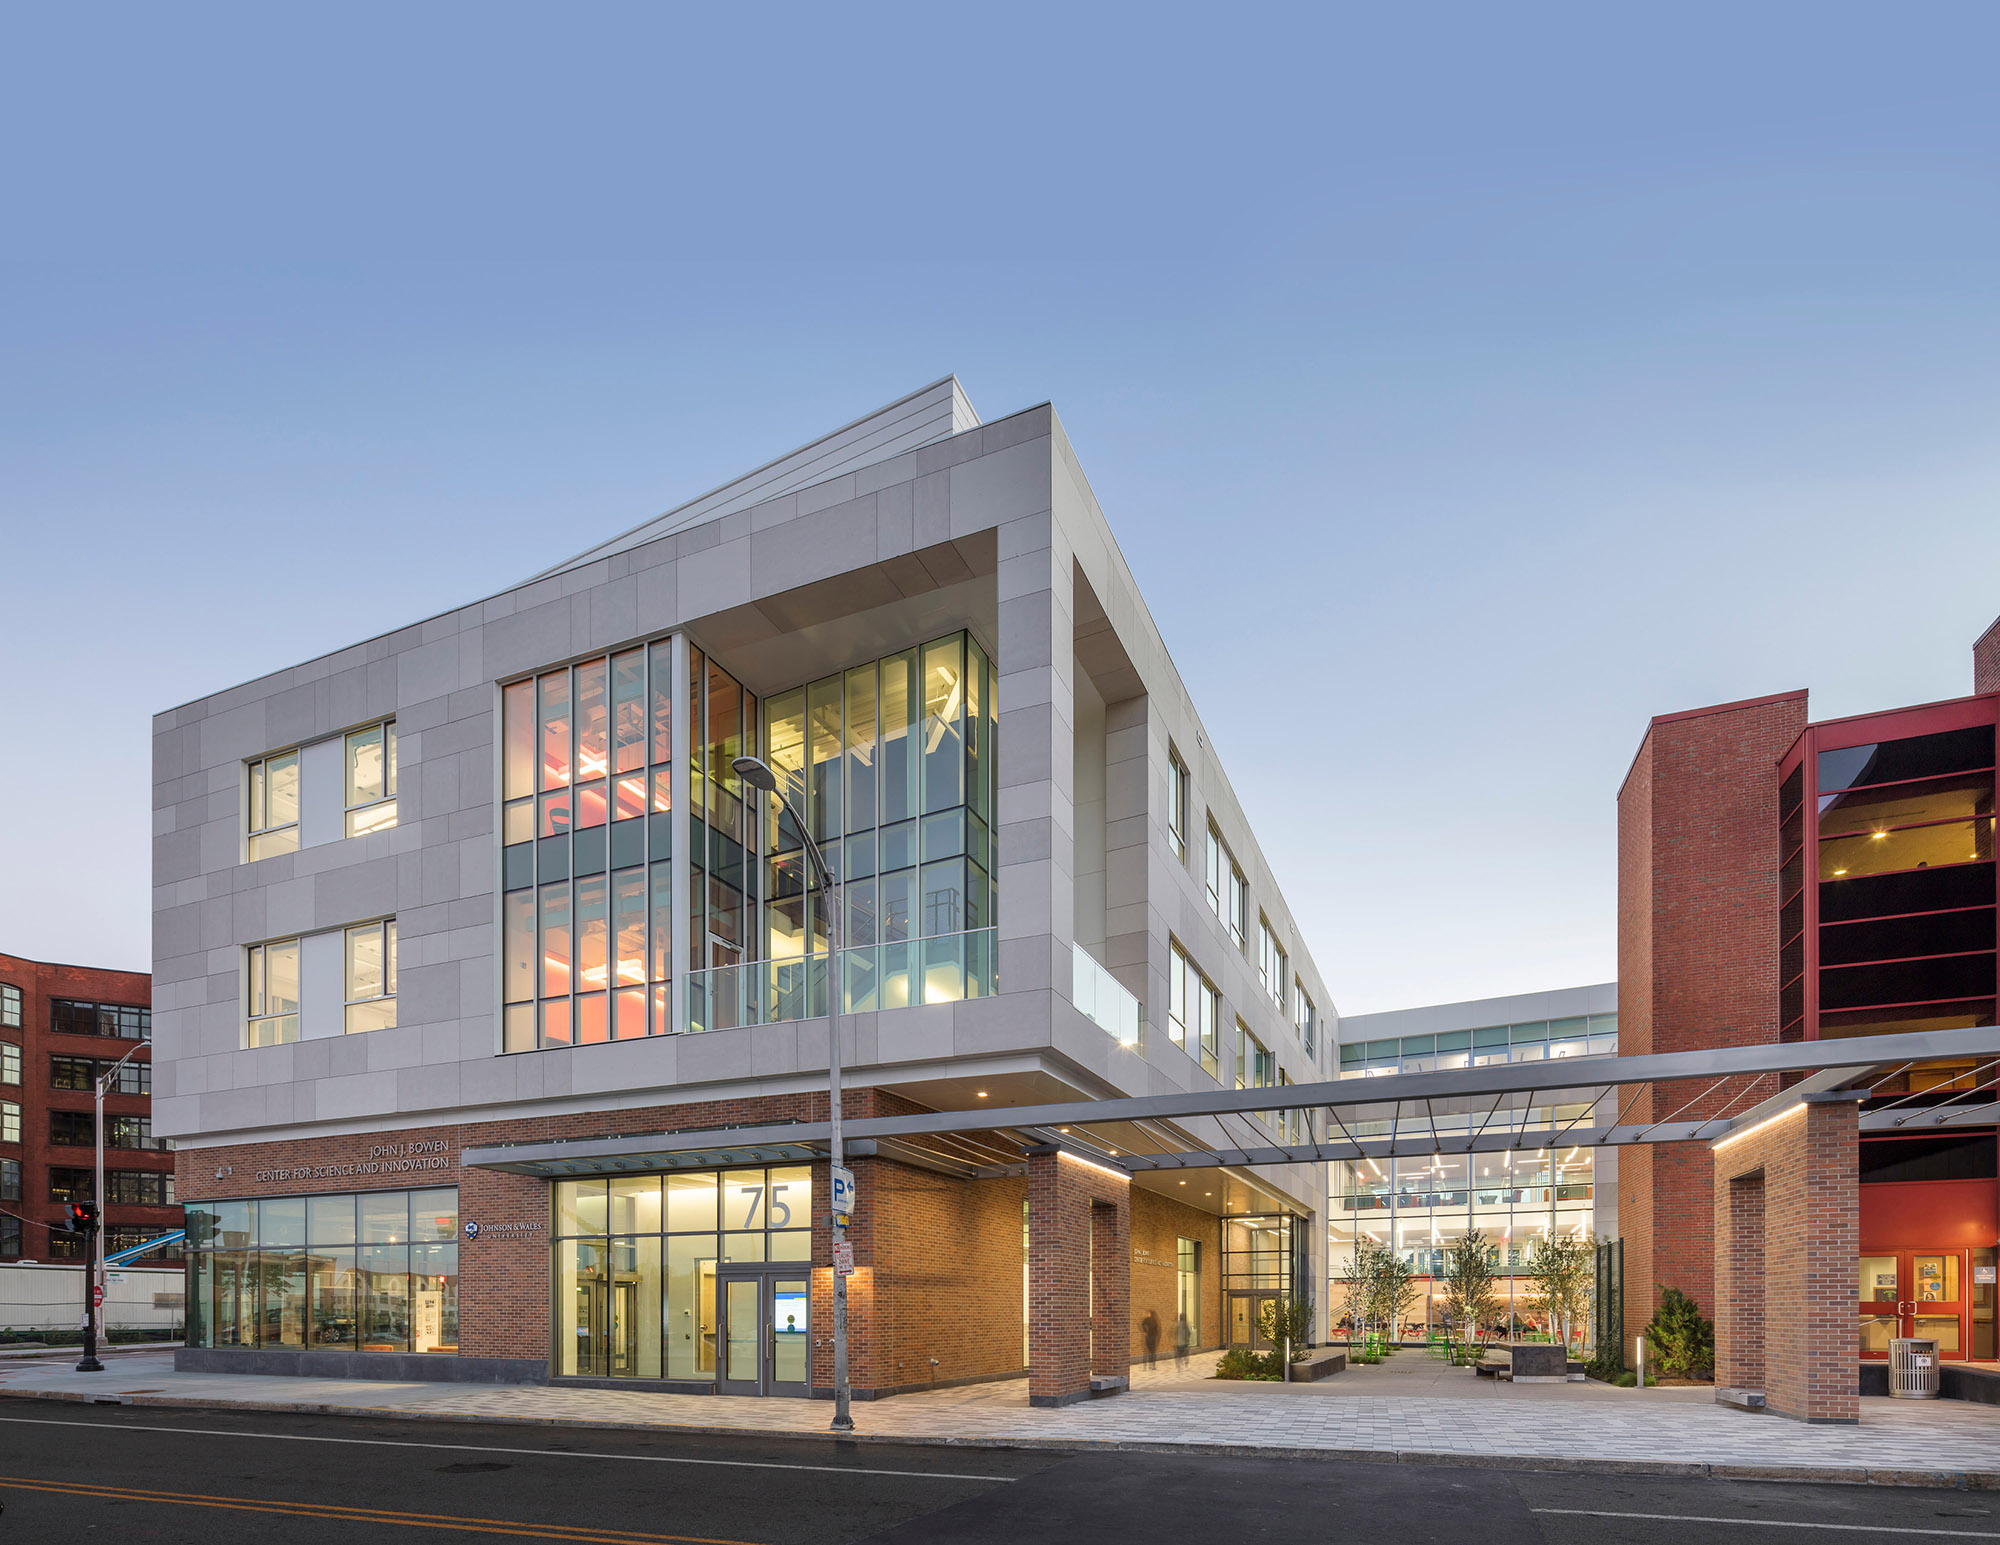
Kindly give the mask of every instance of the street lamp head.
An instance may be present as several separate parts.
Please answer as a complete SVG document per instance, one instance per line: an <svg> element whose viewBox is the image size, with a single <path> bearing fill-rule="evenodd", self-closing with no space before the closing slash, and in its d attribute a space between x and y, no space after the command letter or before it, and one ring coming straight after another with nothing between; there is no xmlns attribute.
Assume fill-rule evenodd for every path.
<svg viewBox="0 0 2000 1545"><path fill-rule="evenodd" d="M749 756L739 756L733 759L732 766L737 775L751 786L766 792L776 792L777 780L771 769L760 759Z"/></svg>

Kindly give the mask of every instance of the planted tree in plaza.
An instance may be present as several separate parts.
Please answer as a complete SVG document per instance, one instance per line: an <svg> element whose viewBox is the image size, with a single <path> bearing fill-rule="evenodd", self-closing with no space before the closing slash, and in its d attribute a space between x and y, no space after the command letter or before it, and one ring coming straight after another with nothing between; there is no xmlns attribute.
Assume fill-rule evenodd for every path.
<svg viewBox="0 0 2000 1545"><path fill-rule="evenodd" d="M1492 1248L1482 1231L1474 1229L1454 1243L1446 1254L1442 1281L1446 1311L1454 1325L1460 1327L1460 1339L1483 1343L1485 1327L1500 1310L1500 1301L1493 1289ZM1473 1334L1467 1338L1464 1329L1469 1324Z"/></svg>
<svg viewBox="0 0 2000 1545"><path fill-rule="evenodd" d="M1258 1328L1276 1353L1289 1344L1291 1362L1303 1362L1309 1357L1314 1303L1310 1294L1265 1300L1258 1309Z"/></svg>
<svg viewBox="0 0 2000 1545"><path fill-rule="evenodd" d="M1573 1327L1587 1316L1594 1277L1596 1254L1593 1242L1586 1233L1567 1236L1545 1236L1534 1241L1527 1264L1527 1275L1533 1286L1538 1307L1546 1317L1551 1333L1566 1346L1571 1343Z"/></svg>

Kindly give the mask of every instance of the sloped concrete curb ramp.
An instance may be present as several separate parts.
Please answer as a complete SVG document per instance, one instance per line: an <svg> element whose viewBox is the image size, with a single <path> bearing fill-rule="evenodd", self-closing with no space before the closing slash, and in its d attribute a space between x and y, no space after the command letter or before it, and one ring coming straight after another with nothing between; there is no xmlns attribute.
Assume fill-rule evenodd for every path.
<svg viewBox="0 0 2000 1545"><path fill-rule="evenodd" d="M1140 1371L1131 1393L1054 1411L1030 1410L1022 1380L912 1395L856 1406L857 1441L1063 1450L1105 1449L1535 1470L2000 1490L2000 1409L1957 1403L1866 1400L1858 1427L1814 1427L1716 1406L1705 1391L1612 1391L1600 1386L1554 1386L1533 1399L1361 1393L1327 1399L1311 1386L1220 1387L1211 1380ZM483 1386L176 1374L167 1355L119 1356L102 1375L77 1374L64 1362L0 1368L0 1396L186 1410L246 1411L741 1436L748 1434L827 1439L828 1404L535 1385Z"/></svg>

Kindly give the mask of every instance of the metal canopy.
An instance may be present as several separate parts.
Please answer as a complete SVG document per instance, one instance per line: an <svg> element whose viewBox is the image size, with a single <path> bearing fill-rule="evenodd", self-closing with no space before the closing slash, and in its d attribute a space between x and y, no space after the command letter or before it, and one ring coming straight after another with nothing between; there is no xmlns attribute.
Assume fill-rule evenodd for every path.
<svg viewBox="0 0 2000 1545"><path fill-rule="evenodd" d="M858 1119L847 1123L848 1135L906 1161L973 1177L1020 1172L1022 1147L1049 1144L1092 1162L1127 1172L1310 1163L1403 1155L1720 1140L1810 1097L1851 1090L1858 1099L1911 1068L1940 1061L1978 1061L1973 1089L1945 1093L1942 1104L1911 1105L1902 1100L1862 1115L1863 1130L1905 1130L1992 1122L2000 1112L2000 1026L1827 1041L1756 1045L1634 1057L1559 1059L1316 1083ZM462 1161L469 1166L548 1176L703 1167L823 1156L831 1135L826 1123L790 1122L777 1125L466 1148ZM1327 1135L1311 1143L1204 1143L1181 1123L1298 1110L1326 1112ZM1750 1106L1689 1120L1683 1114L1726 1081L1763 1074L1729 1103L1737 1105L1784 1072L1808 1075ZM1615 1099L1619 1091L1666 1083L1706 1085L1665 1119L1627 1123L1635 1098ZM1522 1106L1518 1096L1570 1096L1561 1122L1555 1105ZM1342 1119L1366 1108L1380 1108L1374 1120Z"/></svg>

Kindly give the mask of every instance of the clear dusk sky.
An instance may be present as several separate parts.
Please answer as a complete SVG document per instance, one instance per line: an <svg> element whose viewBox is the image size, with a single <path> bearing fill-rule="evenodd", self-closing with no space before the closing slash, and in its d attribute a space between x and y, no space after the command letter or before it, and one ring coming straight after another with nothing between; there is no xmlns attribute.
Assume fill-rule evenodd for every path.
<svg viewBox="0 0 2000 1545"><path fill-rule="evenodd" d="M0 952L143 970L149 949L149 715L491 592L950 371L987 418L1055 402L1343 1013L1612 978L1615 794L1650 714L1809 685L1817 718L1966 693L1971 641L2000 611L1999 11L1990 5L1737 4L1665 6L415 6L8 7L0 55Z"/></svg>

